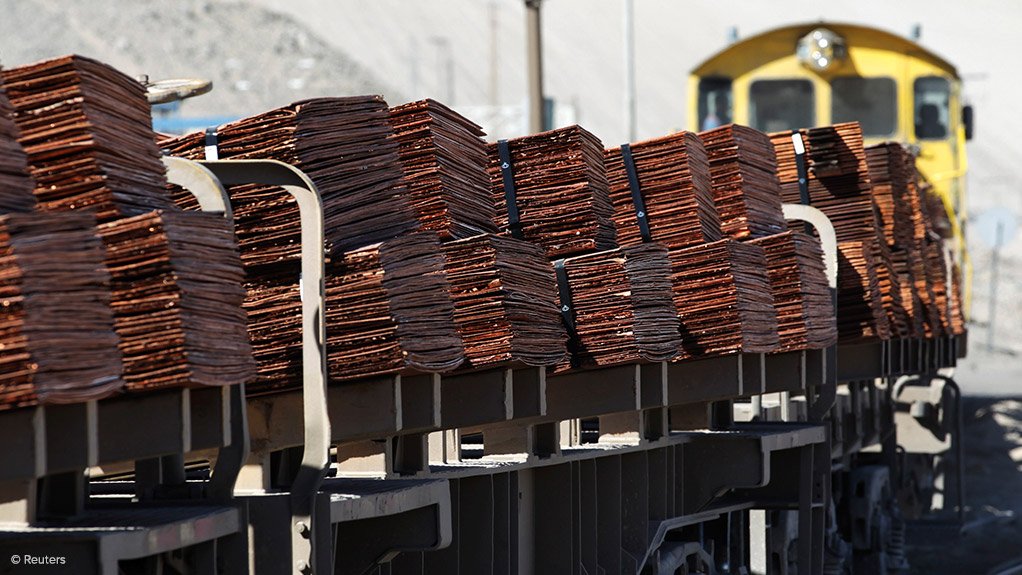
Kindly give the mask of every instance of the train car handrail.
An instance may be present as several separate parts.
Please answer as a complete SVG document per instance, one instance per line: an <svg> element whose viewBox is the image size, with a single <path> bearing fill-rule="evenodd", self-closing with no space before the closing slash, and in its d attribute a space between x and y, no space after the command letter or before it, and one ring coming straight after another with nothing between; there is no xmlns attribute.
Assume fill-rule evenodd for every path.
<svg viewBox="0 0 1022 575"><path fill-rule="evenodd" d="M247 408L245 397L245 385L243 381L229 391L230 433L230 444L220 449L207 489L207 495L213 499L226 501L231 498L240 472L250 452L250 439L248 431ZM233 230L233 213L229 195L216 175L208 168L194 161L179 157L163 156L162 160L167 169L167 178L169 183L180 186L197 200L202 211L221 214L228 222Z"/></svg>
<svg viewBox="0 0 1022 575"><path fill-rule="evenodd" d="M304 439L302 462L290 488L292 523L292 557L296 572L309 571L315 565L312 534L314 500L329 466L330 424L327 408L327 374L325 344L325 288L324 219L321 199L313 181L298 168L276 160L210 160L197 162L212 172L222 185L260 184L281 187L295 198L299 210L301 238L301 271L300 290L302 305L302 354Z"/></svg>
<svg viewBox="0 0 1022 575"><path fill-rule="evenodd" d="M837 286L838 260L836 232L828 217L820 210L809 205L795 204L782 204L784 219L804 221L811 224L818 234L824 254L824 260L829 288L836 290Z"/></svg>
<svg viewBox="0 0 1022 575"><path fill-rule="evenodd" d="M195 161L173 156L162 156L162 160L166 168L167 179L169 183L177 185L194 196L203 212L222 213L227 220L233 225L233 214L229 196L217 176L208 168Z"/></svg>
<svg viewBox="0 0 1022 575"><path fill-rule="evenodd" d="M836 318L837 310L838 249L835 229L828 217L820 210L809 205L793 204L784 204L782 208L784 217L789 220L797 220L806 222L813 226L818 234L824 254L824 261L828 283L831 293L834 312ZM819 397L808 406L808 421L821 421L830 410L836 400L836 345L826 349L826 380L819 390Z"/></svg>

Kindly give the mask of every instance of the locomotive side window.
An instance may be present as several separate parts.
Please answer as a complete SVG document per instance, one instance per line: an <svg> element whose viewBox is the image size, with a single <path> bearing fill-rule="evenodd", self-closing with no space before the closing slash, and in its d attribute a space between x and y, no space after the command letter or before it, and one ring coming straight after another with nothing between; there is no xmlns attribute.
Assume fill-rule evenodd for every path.
<svg viewBox="0 0 1022 575"><path fill-rule="evenodd" d="M914 83L914 121L916 138L923 140L933 140L946 138L950 132L950 113L949 109L950 95L950 82L945 78L933 76L917 78Z"/></svg>
<svg viewBox="0 0 1022 575"><path fill-rule="evenodd" d="M732 122L733 115L732 110L732 84L730 78L714 77L701 78L699 83L698 112L700 130L709 130Z"/></svg>
<svg viewBox="0 0 1022 575"><path fill-rule="evenodd" d="M869 78L855 76L835 77L831 82L832 94L832 123L855 121L860 122L864 136L890 136L896 131L897 115L896 85L894 79L885 77Z"/></svg>
<svg viewBox="0 0 1022 575"><path fill-rule="evenodd" d="M759 80L752 83L750 90L749 120L752 127L765 132L772 132L810 127L815 124L813 84L808 80L792 79L788 80Z"/></svg>

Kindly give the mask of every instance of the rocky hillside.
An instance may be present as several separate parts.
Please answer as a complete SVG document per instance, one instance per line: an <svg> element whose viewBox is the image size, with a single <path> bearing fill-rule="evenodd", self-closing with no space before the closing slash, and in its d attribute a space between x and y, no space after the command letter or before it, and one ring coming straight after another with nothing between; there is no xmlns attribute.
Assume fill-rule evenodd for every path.
<svg viewBox="0 0 1022 575"><path fill-rule="evenodd" d="M176 77L200 77L214 80L213 93L185 102L183 113L190 115L242 116L307 97L391 92L382 81L349 58L343 50L326 42L290 17L256 6L240 3L199 0L91 0L87 2L69 2L62 0L0 0L0 65L13 66L67 53L79 53L105 61L132 75L148 74L152 79Z"/></svg>

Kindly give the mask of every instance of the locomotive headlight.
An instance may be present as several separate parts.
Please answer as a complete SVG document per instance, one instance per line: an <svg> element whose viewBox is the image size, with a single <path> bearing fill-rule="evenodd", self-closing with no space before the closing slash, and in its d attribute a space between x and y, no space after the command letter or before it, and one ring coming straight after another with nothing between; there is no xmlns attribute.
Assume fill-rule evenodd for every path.
<svg viewBox="0 0 1022 575"><path fill-rule="evenodd" d="M825 28L816 28L798 40L796 51L796 55L801 63L807 67L819 72L827 69L846 57L847 52L844 38Z"/></svg>

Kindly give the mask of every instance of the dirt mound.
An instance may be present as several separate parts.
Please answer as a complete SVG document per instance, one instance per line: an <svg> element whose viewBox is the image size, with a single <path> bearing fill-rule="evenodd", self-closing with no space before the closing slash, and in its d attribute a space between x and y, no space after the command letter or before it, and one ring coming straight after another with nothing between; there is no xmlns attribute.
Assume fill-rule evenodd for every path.
<svg viewBox="0 0 1022 575"><path fill-rule="evenodd" d="M0 0L0 64L9 67L67 53L80 53L107 62L132 75L148 74L152 79L176 77L201 77L214 80L214 92L183 104L182 113L189 115L241 116L248 115L304 98L376 93L387 94L398 103L393 91L337 48L333 47L290 17L248 4L191 0L168 2L153 0L94 0L87 2L66 2L59 0Z"/></svg>

